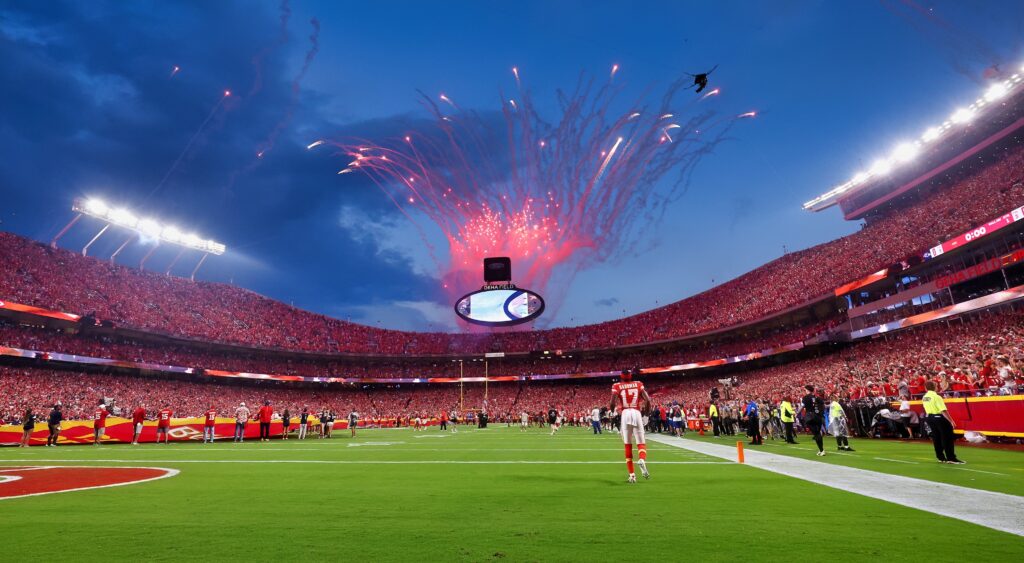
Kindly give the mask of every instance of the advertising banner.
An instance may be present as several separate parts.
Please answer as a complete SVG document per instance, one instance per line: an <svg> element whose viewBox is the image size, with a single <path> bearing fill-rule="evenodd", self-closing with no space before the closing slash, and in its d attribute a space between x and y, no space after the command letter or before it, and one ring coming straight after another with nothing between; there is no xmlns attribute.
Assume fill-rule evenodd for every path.
<svg viewBox="0 0 1024 563"><path fill-rule="evenodd" d="M94 440L93 421L72 420L62 422L58 445L92 444ZM204 421L201 417L172 419L169 432L170 441L202 441ZM131 443L134 432L130 419L109 417L101 443ZM236 424L234 419L218 417L214 426L216 441L233 440ZM0 425L0 445L14 445L19 444L23 434L21 425ZM30 446L45 445L49 432L44 420L36 424L30 439ZM376 427L395 428L396 420L392 418L359 420L358 428ZM155 442L157 425L155 421L145 421L139 441L145 443ZM259 438L259 422L250 420L244 427L244 438L255 440ZM271 424L270 433L272 438L280 438L283 433L282 420L274 420ZM319 419L310 416L308 434L311 438L318 431ZM335 431L348 429L348 420L335 420L333 427ZM299 418L293 417L290 432L293 438L298 430ZM431 426L437 424L437 420L431 419L426 425Z"/></svg>
<svg viewBox="0 0 1024 563"><path fill-rule="evenodd" d="M978 397L964 398L944 398L944 402L956 425L955 433L961 434L966 431L975 431L989 436L1012 437L1024 437L1024 395L1010 396ZM921 401L910 401L911 409L917 412L920 417L925 417ZM893 409L899 409L899 403L893 403Z"/></svg>

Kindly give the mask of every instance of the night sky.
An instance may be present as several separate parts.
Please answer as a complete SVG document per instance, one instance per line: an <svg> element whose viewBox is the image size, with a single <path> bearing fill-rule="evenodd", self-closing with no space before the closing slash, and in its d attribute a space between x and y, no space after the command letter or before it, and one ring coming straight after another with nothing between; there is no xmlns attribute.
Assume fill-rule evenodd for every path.
<svg viewBox="0 0 1024 563"><path fill-rule="evenodd" d="M555 113L554 90L572 87L581 72L604 78L614 63L631 91L658 90L682 74L720 66L711 77L724 111L758 111L758 117L735 126L728 141L700 163L686 191L657 224L643 226L639 243L576 276L544 326L576 325L632 314L700 292L781 255L853 232L858 225L843 221L836 209L815 215L801 210L801 203L827 190L977 97L985 86L981 73L994 63L1016 68L1023 60L1024 3L794 2L310 2L290 2L0 2L0 228L48 242L73 216L69 206L75 197L98 197L224 242L229 254L209 260L199 277L239 285L309 310L379 326L422 330L455 328L454 315L439 288L439 275L419 234L371 182L354 174L335 175L346 160L305 147L319 138L387 139L432 126L416 95L446 93L462 106L485 112L497 110L499 88L511 88L515 65L542 107ZM66 248L80 248L100 226L87 220L61 241ZM127 235L102 237L94 253L107 257ZM149 263L161 271L177 252L163 247ZM139 245L122 254L125 264L136 264L148 248ZM320 23L316 49L312 52L313 17ZM176 269L186 276L194 258Z"/></svg>

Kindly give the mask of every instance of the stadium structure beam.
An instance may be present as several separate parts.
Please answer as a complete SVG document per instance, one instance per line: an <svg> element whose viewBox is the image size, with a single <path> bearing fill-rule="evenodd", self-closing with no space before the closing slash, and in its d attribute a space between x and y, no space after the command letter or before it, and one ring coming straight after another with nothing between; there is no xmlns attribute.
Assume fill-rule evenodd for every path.
<svg viewBox="0 0 1024 563"><path fill-rule="evenodd" d="M166 270L164 274L169 276L174 266L183 255L187 248L182 248L181 250L171 262L168 266Z"/></svg>
<svg viewBox="0 0 1024 563"><path fill-rule="evenodd" d="M84 213L78 213L55 237L51 240L50 244L51 248L56 249L58 240L72 228L82 217Z"/></svg>
<svg viewBox="0 0 1024 563"><path fill-rule="evenodd" d="M94 243L109 229L111 225L108 222L82 249L82 255L87 256L88 248Z"/></svg>
<svg viewBox="0 0 1024 563"><path fill-rule="evenodd" d="M146 262L157 249L159 248L160 244L159 239L154 245L152 249L144 256L140 262L139 269L144 271L144 266Z"/></svg>
<svg viewBox="0 0 1024 563"><path fill-rule="evenodd" d="M198 271L205 261L209 254L210 253L204 253L199 261L193 270L190 277L193 282Z"/></svg>
<svg viewBox="0 0 1024 563"><path fill-rule="evenodd" d="M133 232L117 249L110 257L111 264L113 264L116 257L136 236Z"/></svg>

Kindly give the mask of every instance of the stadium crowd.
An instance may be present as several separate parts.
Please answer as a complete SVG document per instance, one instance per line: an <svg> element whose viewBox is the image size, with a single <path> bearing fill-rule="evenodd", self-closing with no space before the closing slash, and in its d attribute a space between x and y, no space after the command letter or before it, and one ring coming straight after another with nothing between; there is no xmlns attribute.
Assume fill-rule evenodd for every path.
<svg viewBox="0 0 1024 563"><path fill-rule="evenodd" d="M367 354L402 355L592 349L673 339L747 323L828 294L836 287L904 259L1012 209L1023 201L1024 148L1014 147L977 159L972 167L947 174L927 196L876 212L859 232L820 245L787 254L748 273L689 298L627 318L581 327L486 334L413 333L375 328L309 313L231 285L186 280L137 270L53 248L7 233L0 233L0 253L8 258L0 263L0 298L29 305L83 314L118 324L207 341L240 343L256 347Z"/></svg>
<svg viewBox="0 0 1024 563"><path fill-rule="evenodd" d="M1024 387L1024 312L1006 309L901 331L815 358L730 374L729 385L720 384L721 374L645 377L655 403L664 406L679 402L691 417L707 413L710 388L720 387L722 410L737 409L741 402L753 399L770 404L800 396L802 386L811 382L830 396L846 402L879 398L892 399L920 397L926 380L937 381L941 393L954 396L1016 394ZM533 381L467 385L450 384L386 386L317 386L258 381L249 384L223 383L144 376L90 374L33 367L0 367L0 414L9 421L28 408L41 413L60 400L69 418L88 416L99 398L114 398L114 404L127 409L141 404L153 409L170 404L179 416L199 416L212 405L227 415L241 402L259 403L267 399L280 410L287 406L295 413L304 406L344 413L355 410L371 418L430 417L457 410L489 412L493 420L516 419L519 412L540 413L555 407L576 420L595 407L607 403L611 378L559 381Z"/></svg>
<svg viewBox="0 0 1024 563"><path fill-rule="evenodd" d="M130 362L252 373L282 375L376 378L415 377L460 377L477 377L484 376L485 368L482 361L464 361L460 364L447 359L414 357L385 361L366 361L358 358L344 359L317 358L310 355L279 351L243 352L229 348L215 349L122 337L112 334L99 334L87 331L82 334L72 334L59 330L39 328L0 321L0 345L42 352L70 354ZM826 328L829 324L819 323L808 326L780 330L759 336L735 335L720 342L684 343L667 351L641 351L586 358L580 356L510 357L489 361L489 374L518 376L565 373L588 373L612 371L625 364L651 367L714 360L800 342Z"/></svg>

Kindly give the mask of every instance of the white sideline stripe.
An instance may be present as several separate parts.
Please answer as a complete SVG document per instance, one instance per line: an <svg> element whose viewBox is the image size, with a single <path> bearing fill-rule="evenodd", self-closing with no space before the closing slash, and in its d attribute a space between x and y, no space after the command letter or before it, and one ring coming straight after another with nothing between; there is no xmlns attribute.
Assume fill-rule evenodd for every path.
<svg viewBox="0 0 1024 563"><path fill-rule="evenodd" d="M209 453L258 453L262 451L327 451L344 452L342 445L352 446L359 445L366 448L380 447L383 451L393 451L397 449L377 443L358 442L342 442L336 447L228 447L224 448L214 447L174 447L168 451L201 451ZM400 451L446 451L452 453L458 453L462 451L614 451L623 452L623 447L461 447L453 445L452 447L422 447L410 445L406 447L397 448ZM675 448L669 449L657 449L658 452L671 453L681 457L698 458L704 457L688 451ZM142 453L151 454L154 450L145 446L157 444L143 444L140 448L127 449L117 453ZM0 460L1 463L9 460Z"/></svg>
<svg viewBox="0 0 1024 563"><path fill-rule="evenodd" d="M432 465L440 464L495 465L520 464L557 465L579 465L604 464L621 465L623 461L577 461L555 460L374 460L181 460L133 460L111 459L36 459L35 462L58 462L81 463L87 462L106 463L137 463L141 462L152 463L229 463L246 464L277 463L300 464L379 465L417 465L421 464ZM658 461L648 463L652 465L723 465L730 463L719 461ZM2 460L0 463L15 462L23 464L26 460Z"/></svg>
<svg viewBox="0 0 1024 563"><path fill-rule="evenodd" d="M880 457L874 457L875 460L887 461L892 462L908 464L919 464L919 462L900 460L888 458Z"/></svg>
<svg viewBox="0 0 1024 563"><path fill-rule="evenodd" d="M969 522L1024 537L1024 497L963 487L944 483L913 478L757 451L745 448L746 465L841 490ZM736 447L705 443L692 440L649 435L648 439L662 444L671 445L722 459L735 460Z"/></svg>
<svg viewBox="0 0 1024 563"><path fill-rule="evenodd" d="M960 466L955 466L955 465L951 468L958 470L995 475L1006 476L1010 476L1007 474L994 472L967 468ZM1021 516L1024 517L1024 515Z"/></svg>

